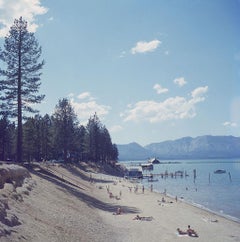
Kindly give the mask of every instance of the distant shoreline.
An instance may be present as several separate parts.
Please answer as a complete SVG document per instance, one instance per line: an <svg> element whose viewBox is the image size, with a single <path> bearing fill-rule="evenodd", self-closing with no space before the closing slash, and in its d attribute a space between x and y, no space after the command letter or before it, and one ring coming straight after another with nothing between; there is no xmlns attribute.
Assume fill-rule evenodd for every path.
<svg viewBox="0 0 240 242"><path fill-rule="evenodd" d="M190 164L213 163L240 163L240 158L204 158L206 159L163 159L161 160L160 158L160 164L157 165L166 164L176 164L181 163ZM146 163L147 159L139 160L133 160L129 159L131 160L120 160L117 162L122 163L126 163L130 162L134 163L141 162ZM219 159L220 159L224 160L229 159L230 161L214 161L214 160ZM236 160L237 159L237 161L231 161L232 160L232 159ZM170 161L167 161L168 160ZM212 161L209 161L210 160Z"/></svg>

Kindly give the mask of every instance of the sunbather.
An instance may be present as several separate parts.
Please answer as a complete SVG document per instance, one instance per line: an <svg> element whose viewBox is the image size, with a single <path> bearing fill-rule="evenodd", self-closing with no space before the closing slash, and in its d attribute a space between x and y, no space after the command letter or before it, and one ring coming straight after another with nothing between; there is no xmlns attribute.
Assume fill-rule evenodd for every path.
<svg viewBox="0 0 240 242"><path fill-rule="evenodd" d="M119 207L118 206L116 213L113 213L113 215L121 215L122 213L122 209Z"/></svg>
<svg viewBox="0 0 240 242"><path fill-rule="evenodd" d="M194 237L198 237L198 234L194 231L196 230L191 229L190 226L191 225L188 225L188 229L187 232L189 236Z"/></svg>
<svg viewBox="0 0 240 242"><path fill-rule="evenodd" d="M188 233L189 232L183 231L179 228L177 228L177 231L179 235L187 235Z"/></svg>
<svg viewBox="0 0 240 242"><path fill-rule="evenodd" d="M136 215L137 216L133 218L133 220L137 220L146 221L152 221L153 219L153 217L151 216L146 217L142 216Z"/></svg>
<svg viewBox="0 0 240 242"><path fill-rule="evenodd" d="M198 235L195 230L191 229L189 224L188 227L187 231L183 231L179 228L177 228L177 231L179 235L187 235L191 237L198 237Z"/></svg>

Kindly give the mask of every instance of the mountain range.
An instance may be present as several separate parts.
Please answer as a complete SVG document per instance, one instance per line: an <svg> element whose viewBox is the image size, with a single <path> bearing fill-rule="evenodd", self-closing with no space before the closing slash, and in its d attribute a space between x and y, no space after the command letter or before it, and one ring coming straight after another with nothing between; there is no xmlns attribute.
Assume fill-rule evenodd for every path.
<svg viewBox="0 0 240 242"><path fill-rule="evenodd" d="M206 135L194 138L190 137L185 137L178 139L174 140L170 140L157 143L152 143L146 146L142 146L135 142L127 144L121 145L117 145L118 150L119 154L119 160L147 160L152 157L156 157L160 159L197 159L220 158L240 158L240 137L228 136L216 136Z"/></svg>

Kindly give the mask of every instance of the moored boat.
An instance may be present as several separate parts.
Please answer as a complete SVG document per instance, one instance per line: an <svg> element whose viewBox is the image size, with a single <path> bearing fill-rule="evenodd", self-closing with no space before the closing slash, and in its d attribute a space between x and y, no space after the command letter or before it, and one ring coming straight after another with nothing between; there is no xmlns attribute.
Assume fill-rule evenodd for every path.
<svg viewBox="0 0 240 242"><path fill-rule="evenodd" d="M149 177L148 180L148 182L157 182L159 180L157 178Z"/></svg>
<svg viewBox="0 0 240 242"><path fill-rule="evenodd" d="M220 169L216 170L215 169L214 174L222 174L226 173L226 170Z"/></svg>

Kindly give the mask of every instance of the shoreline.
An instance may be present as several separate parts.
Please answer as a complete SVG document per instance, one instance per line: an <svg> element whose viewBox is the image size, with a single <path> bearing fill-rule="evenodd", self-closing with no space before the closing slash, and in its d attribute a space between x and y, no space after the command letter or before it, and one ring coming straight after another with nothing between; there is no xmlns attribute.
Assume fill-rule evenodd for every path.
<svg viewBox="0 0 240 242"><path fill-rule="evenodd" d="M239 224L240 226L240 218L239 218L226 214L212 210L200 204L194 202L188 201L183 198L178 198L179 202L181 202L193 207L207 212L210 213L214 216L215 215L223 218L228 220ZM166 195L163 193L155 189L151 192L149 187L144 189L149 192L157 194L159 196L164 196L174 201L175 200L175 196L171 194L167 193ZM129 183L130 184L134 184L130 180L122 178L116 177L118 176L107 175L105 175L111 177L111 179L109 179L109 181L113 181L118 179L122 179ZM135 184L140 184L142 186L144 185L140 182ZM102 173L101 176L103 175Z"/></svg>
<svg viewBox="0 0 240 242"><path fill-rule="evenodd" d="M240 218L234 217L230 215L219 212L217 212L208 208L203 206L203 205L195 203L192 203L185 200L182 201L192 206L203 210L213 214L224 218L237 223L240 224Z"/></svg>
<svg viewBox="0 0 240 242"><path fill-rule="evenodd" d="M183 202L189 205L208 212L214 214L212 215L216 215L224 218L229 220L240 224L240 218L239 218L226 214L212 210L200 204L194 202L188 201L184 199L179 198L179 201ZM175 198L172 194L167 194L166 196L172 199L176 199ZM158 193L162 195L164 194L156 190L153 191L157 193Z"/></svg>
<svg viewBox="0 0 240 242"><path fill-rule="evenodd" d="M97 171L91 168L84 169L82 164L78 166L74 165L45 167L40 166L31 171L32 180L35 184L31 191L21 193L22 201L15 200L16 196L12 196L7 190L3 190L4 194L9 194L7 214L15 215L20 223L18 226L12 227L3 226L10 232L5 237L1 237L1 241L6 242L20 241L39 242L73 242L77 241L84 242L110 242L114 241L119 242L155 242L162 241L167 242L187 240L191 242L193 238L187 235L179 235L177 232L177 227L186 232L188 225L198 233L199 237L195 239L199 242L235 242L240 241L240 224L228 219L214 214L180 200L176 202L173 198L154 191L151 192L148 188L142 189L142 185L132 183L117 176L104 174ZM143 220L135 220L137 215L143 218L148 218ZM116 215L120 208L121 213ZM16 189L20 192L23 189ZM135 190L137 185L139 190Z"/></svg>

